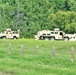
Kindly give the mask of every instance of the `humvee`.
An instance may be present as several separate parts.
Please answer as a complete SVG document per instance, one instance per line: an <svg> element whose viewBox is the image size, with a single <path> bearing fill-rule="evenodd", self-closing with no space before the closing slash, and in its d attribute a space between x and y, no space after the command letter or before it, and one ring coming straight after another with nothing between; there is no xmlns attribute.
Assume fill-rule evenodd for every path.
<svg viewBox="0 0 76 75"><path fill-rule="evenodd" d="M0 38L6 39L4 38L10 39L8 38L13 39L18 39L19 37L19 30L17 31L13 31L9 28L7 29L3 32L0 33Z"/></svg>

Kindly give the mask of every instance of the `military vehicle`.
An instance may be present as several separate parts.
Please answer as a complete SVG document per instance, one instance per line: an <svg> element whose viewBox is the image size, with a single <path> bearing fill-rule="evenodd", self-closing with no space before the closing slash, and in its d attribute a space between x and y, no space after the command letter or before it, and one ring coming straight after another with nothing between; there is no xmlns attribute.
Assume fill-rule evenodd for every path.
<svg viewBox="0 0 76 75"><path fill-rule="evenodd" d="M67 41L67 40L72 41L76 41L76 34L65 34L64 36L64 40Z"/></svg>
<svg viewBox="0 0 76 75"><path fill-rule="evenodd" d="M38 39L45 40L66 40L64 41L71 40L76 40L76 34L66 34L66 33L62 31L61 32L59 28L55 28L53 31L47 30L38 31L37 35L35 35L35 39L40 40Z"/></svg>
<svg viewBox="0 0 76 75"><path fill-rule="evenodd" d="M5 39L18 39L19 37L19 30L17 31L13 31L9 28L7 29L3 32L0 33L0 38Z"/></svg>

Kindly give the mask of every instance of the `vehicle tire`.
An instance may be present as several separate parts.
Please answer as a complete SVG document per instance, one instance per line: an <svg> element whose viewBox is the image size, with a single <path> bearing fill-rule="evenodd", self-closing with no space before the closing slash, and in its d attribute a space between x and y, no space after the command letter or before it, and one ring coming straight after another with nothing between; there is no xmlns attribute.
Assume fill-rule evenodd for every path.
<svg viewBox="0 0 76 75"><path fill-rule="evenodd" d="M14 36L13 39L16 40L18 38Z"/></svg>
<svg viewBox="0 0 76 75"><path fill-rule="evenodd" d="M68 41L70 39L68 38L64 38L64 41Z"/></svg>
<svg viewBox="0 0 76 75"><path fill-rule="evenodd" d="M53 37L50 38L52 42L53 41L56 39Z"/></svg>
<svg viewBox="0 0 76 75"><path fill-rule="evenodd" d="M44 40L49 40L49 38L45 38Z"/></svg>
<svg viewBox="0 0 76 75"><path fill-rule="evenodd" d="M6 39L5 35L3 38L2 36L2 39Z"/></svg>
<svg viewBox="0 0 76 75"><path fill-rule="evenodd" d="M43 40L43 36L40 36L40 39Z"/></svg>

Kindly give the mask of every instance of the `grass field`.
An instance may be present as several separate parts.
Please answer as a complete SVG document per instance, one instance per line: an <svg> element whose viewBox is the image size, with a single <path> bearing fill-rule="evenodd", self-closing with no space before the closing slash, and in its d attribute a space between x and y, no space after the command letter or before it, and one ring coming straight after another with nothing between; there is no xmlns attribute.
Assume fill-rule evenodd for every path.
<svg viewBox="0 0 76 75"><path fill-rule="evenodd" d="M71 47L74 47L76 50L76 43L75 41L71 42L73 41L50 41L46 40L48 41L43 40L45 41L40 40L26 39L10 40L1 40L0 38L0 75L76 75L76 54L75 57L74 62L71 62L70 59L71 55L70 54ZM55 46L55 58L53 59L51 58L51 54L52 46ZM24 46L24 54L22 55L20 55L20 44L23 44ZM11 53L12 54L8 54L8 46L10 42L12 46ZM38 49L38 55L35 54L35 47L37 44L39 48Z"/></svg>

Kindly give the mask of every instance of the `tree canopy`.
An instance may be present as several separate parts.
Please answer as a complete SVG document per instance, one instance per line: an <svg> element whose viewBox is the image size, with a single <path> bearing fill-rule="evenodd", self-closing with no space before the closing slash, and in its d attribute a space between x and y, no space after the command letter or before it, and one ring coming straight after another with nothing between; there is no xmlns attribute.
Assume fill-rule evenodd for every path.
<svg viewBox="0 0 76 75"><path fill-rule="evenodd" d="M63 30L68 33L75 33L76 31L76 0L0 0L0 31L2 31L6 29L6 28L10 28L14 30L20 29L20 36L22 37L26 37L30 38L34 37L34 35L38 32L36 31L47 29L47 30L51 30L57 27L57 28L61 28L59 29Z"/></svg>

